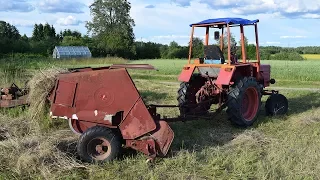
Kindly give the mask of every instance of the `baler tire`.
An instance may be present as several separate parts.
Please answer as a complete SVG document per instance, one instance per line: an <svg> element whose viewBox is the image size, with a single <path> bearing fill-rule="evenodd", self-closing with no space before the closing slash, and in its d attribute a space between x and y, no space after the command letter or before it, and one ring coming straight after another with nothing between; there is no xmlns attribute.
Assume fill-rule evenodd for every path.
<svg viewBox="0 0 320 180"><path fill-rule="evenodd" d="M269 116L285 115L287 113L288 109L288 101L286 97L284 95L280 94L274 94L269 96L265 104L265 107L266 115ZM282 105L282 106L280 111L278 105Z"/></svg>
<svg viewBox="0 0 320 180"><path fill-rule="evenodd" d="M189 81L190 82L182 82L180 83L180 87L178 91L178 95L177 99L180 112L180 115L184 116L192 112L192 110L195 110L195 108L189 107L187 106L191 104L195 105L195 94L197 93L198 89L200 89L204 84L206 81L206 79L205 78L201 76L201 74L196 73L192 75ZM210 108L210 106L207 106L207 107L204 105L200 107L198 106L194 106L197 108L203 109L203 111L199 112L195 112L198 113L203 114L207 113ZM192 86L196 83L194 82L200 82L199 85ZM192 99L194 96L194 99L191 100L187 97L192 96ZM193 92L192 91L192 90L197 90Z"/></svg>
<svg viewBox="0 0 320 180"><path fill-rule="evenodd" d="M116 159L119 154L120 153L122 144L121 143L121 137L115 133L112 129L105 127L99 126L95 126L86 130L80 137L78 141L77 148L77 152L81 159L86 162L90 163L95 162L102 163ZM93 140L98 140L98 138L103 142L107 143L108 149L106 153L108 155L103 155L102 154L100 158L96 158L88 151L90 147L92 151L93 150L90 144ZM97 148L97 144L95 148ZM103 152L102 148L101 146L101 149Z"/></svg>
<svg viewBox="0 0 320 180"><path fill-rule="evenodd" d="M262 98L261 88L258 83L254 77L244 77L237 82L230 88L230 92L228 94L227 107L228 107L226 111L231 122L239 126L245 127L252 126L258 117L261 106L261 96ZM246 95L250 99L248 100L252 100L249 102L245 103L249 105L247 109L253 108L252 112L247 112L251 110L249 110L242 112L243 101ZM251 98L248 94L245 93L250 93L250 91L254 95L255 95L254 99L252 99L252 95L251 93ZM255 102L251 102L251 101L257 101ZM251 104L250 108L249 107ZM248 116L250 117L245 117Z"/></svg>

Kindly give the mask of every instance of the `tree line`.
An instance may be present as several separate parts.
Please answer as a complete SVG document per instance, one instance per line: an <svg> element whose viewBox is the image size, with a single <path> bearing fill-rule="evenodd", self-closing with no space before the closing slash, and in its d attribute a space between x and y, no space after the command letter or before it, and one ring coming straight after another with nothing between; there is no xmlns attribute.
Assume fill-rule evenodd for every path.
<svg viewBox="0 0 320 180"><path fill-rule="evenodd" d="M101 57L112 56L121 57L129 59L152 59L163 58L167 59L180 58L187 58L189 53L189 45L183 47L173 40L169 45L152 42L146 42L136 41L133 31L135 24L134 20L130 17L129 13L132 5L126 0L95 0L90 7L92 17L92 21L87 22L86 27L89 32L85 35L76 30L66 29L57 33L53 25L45 24L35 24L33 30L32 36L28 37L20 34L16 27L4 21L0 21L0 56L5 56L18 53L27 54L35 56L50 57L55 46L88 46L92 53L93 57ZM288 48L275 46L261 46L260 51L261 59L283 59L298 60L303 59L300 54L320 54L320 47L314 46L292 48ZM193 50L192 57L203 57L203 39L197 38L193 38ZM251 44L245 38L245 43L248 59L256 59L255 45ZM237 41L238 45L237 55L241 59L241 43ZM237 43L232 34L231 43ZM219 45L219 40L215 44ZM91 32L91 36L87 35ZM226 49L222 50L226 53Z"/></svg>

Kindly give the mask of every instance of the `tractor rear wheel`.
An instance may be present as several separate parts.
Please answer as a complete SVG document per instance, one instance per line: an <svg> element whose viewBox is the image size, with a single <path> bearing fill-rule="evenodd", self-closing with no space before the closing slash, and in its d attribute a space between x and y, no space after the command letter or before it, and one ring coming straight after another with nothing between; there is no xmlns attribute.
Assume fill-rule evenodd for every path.
<svg viewBox="0 0 320 180"><path fill-rule="evenodd" d="M77 147L77 151L81 159L85 161L90 163L93 162L102 162L111 161L115 159L118 155L121 149L121 140L120 136L110 129L106 127L99 126L95 126L90 128L80 136Z"/></svg>
<svg viewBox="0 0 320 180"><path fill-rule="evenodd" d="M283 115L287 113L288 109L288 101L286 97L284 95L280 94L274 94L269 96L265 104L266 115L269 116Z"/></svg>
<svg viewBox="0 0 320 180"><path fill-rule="evenodd" d="M211 104L207 104L201 105L202 106L197 105L196 96L196 94L205 83L207 81L206 78L202 77L201 74L195 73L191 77L189 82L184 82L180 83L180 87L178 91L178 97L177 97L179 109L182 116L189 114L203 114L207 113L210 108Z"/></svg>
<svg viewBox="0 0 320 180"><path fill-rule="evenodd" d="M261 104L261 89L258 83L254 77L244 77L238 81L232 86L228 95L227 108L228 106L227 113L228 115L230 120L234 123L239 126L246 126L244 127L250 126L255 122L258 116L260 110Z"/></svg>

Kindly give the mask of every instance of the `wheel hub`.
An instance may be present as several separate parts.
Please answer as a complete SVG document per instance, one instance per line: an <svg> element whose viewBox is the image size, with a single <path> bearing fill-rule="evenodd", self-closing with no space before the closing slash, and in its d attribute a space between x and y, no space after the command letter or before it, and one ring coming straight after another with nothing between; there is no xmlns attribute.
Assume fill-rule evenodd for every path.
<svg viewBox="0 0 320 180"><path fill-rule="evenodd" d="M248 121L252 121L257 113L259 104L258 93L256 89L252 87L251 87L247 89L242 100L241 111L243 118L247 120Z"/></svg>
<svg viewBox="0 0 320 180"><path fill-rule="evenodd" d="M94 138L96 139L92 139L88 144L87 149L88 147L88 152L91 157L97 160L103 160L107 158L110 155L111 151L111 146L109 141L103 138Z"/></svg>

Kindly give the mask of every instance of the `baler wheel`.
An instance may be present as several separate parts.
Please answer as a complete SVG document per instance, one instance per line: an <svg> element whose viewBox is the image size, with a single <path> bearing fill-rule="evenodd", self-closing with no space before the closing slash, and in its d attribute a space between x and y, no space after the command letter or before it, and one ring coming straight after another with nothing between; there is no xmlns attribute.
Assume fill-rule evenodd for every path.
<svg viewBox="0 0 320 180"><path fill-rule="evenodd" d="M115 159L118 155L121 149L121 138L109 128L100 126L95 126L90 128L80 136L77 147L77 151L81 159L85 161L90 163L95 161L98 162L102 162L111 161Z"/></svg>
<svg viewBox="0 0 320 180"><path fill-rule="evenodd" d="M210 105L206 105L197 106L196 98L196 94L198 91L205 83L207 81L206 78L202 77L201 74L196 73L191 76L191 77L189 82L184 82L180 83L180 87L178 91L178 97L177 97L180 113L183 116L189 114L202 114L207 113L210 108Z"/></svg>
<svg viewBox="0 0 320 180"><path fill-rule="evenodd" d="M269 96L265 104L265 108L266 114L267 116L271 115L269 116L283 115L287 113L288 109L288 101L286 97L284 95L280 94L274 94Z"/></svg>
<svg viewBox="0 0 320 180"><path fill-rule="evenodd" d="M246 126L244 127L250 126L255 122L258 116L260 110L261 104L261 96L262 98L261 89L258 83L255 78L251 77L245 77L241 79L231 87L229 94L228 92L227 113L228 115L230 120L234 123L239 126Z"/></svg>

